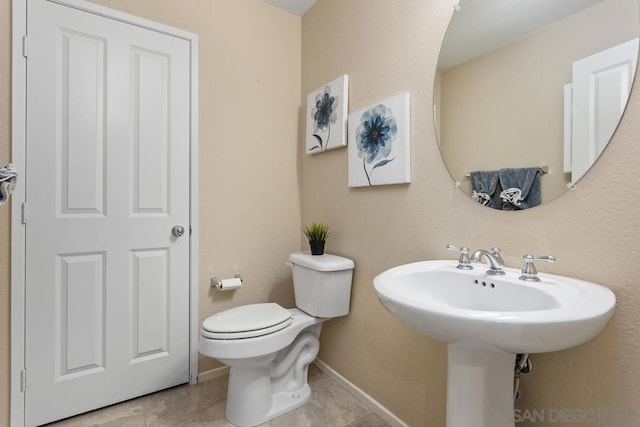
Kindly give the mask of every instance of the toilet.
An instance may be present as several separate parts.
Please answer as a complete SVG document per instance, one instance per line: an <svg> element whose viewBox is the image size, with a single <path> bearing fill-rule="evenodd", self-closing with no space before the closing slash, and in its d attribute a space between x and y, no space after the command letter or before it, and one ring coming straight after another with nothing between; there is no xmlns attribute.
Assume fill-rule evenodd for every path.
<svg viewBox="0 0 640 427"><path fill-rule="evenodd" d="M199 345L199 353L214 358L230 367L226 409L225 415L228 421L239 427L255 426L299 407L310 398L311 391L307 383L308 366L317 356L319 349L319 338L323 322L331 318L348 315L349 310L354 262L346 258L329 254L317 256L300 252L291 254L289 258L292 268L296 308L286 309L275 303L263 303L240 306L212 315L202 323Z"/></svg>

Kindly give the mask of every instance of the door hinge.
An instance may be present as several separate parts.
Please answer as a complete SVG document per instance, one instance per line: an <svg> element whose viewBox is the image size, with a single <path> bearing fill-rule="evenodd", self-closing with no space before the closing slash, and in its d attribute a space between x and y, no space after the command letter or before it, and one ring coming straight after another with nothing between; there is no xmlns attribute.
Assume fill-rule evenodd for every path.
<svg viewBox="0 0 640 427"><path fill-rule="evenodd" d="M22 224L26 224L27 223L28 213L28 206L26 202L22 203Z"/></svg>
<svg viewBox="0 0 640 427"><path fill-rule="evenodd" d="M193 234L192 233L192 227L190 224L189 229L189 235Z"/></svg>
<svg viewBox="0 0 640 427"><path fill-rule="evenodd" d="M26 389L26 369L22 369L20 373L20 388L21 392L24 392Z"/></svg>
<svg viewBox="0 0 640 427"><path fill-rule="evenodd" d="M28 54L28 44L27 35L23 35L22 42L22 53L25 58L27 58Z"/></svg>

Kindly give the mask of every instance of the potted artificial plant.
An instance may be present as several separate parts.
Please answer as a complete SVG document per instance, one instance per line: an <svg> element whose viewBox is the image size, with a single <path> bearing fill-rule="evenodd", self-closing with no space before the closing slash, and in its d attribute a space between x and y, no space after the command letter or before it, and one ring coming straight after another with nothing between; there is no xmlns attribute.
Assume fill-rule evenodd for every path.
<svg viewBox="0 0 640 427"><path fill-rule="evenodd" d="M327 238L329 234L329 228L327 224L314 222L310 224L303 227L303 231L309 242L312 255L323 255L324 251L324 246Z"/></svg>

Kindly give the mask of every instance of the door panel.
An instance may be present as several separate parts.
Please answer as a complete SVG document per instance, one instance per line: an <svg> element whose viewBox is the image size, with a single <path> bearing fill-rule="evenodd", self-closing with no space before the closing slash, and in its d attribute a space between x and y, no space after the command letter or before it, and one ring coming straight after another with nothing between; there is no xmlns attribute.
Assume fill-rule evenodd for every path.
<svg viewBox="0 0 640 427"><path fill-rule="evenodd" d="M26 192L30 213L26 228L26 365L28 385L25 397L27 425L38 425L189 381L189 235L177 239L170 231L175 224L189 226L189 139L190 45L185 40L44 0L28 0L29 55L27 59L27 160Z"/></svg>
<svg viewBox="0 0 640 427"><path fill-rule="evenodd" d="M133 312L132 317L134 321L132 335L134 339L132 348L134 348L133 361L139 361L145 358L161 355L166 355L169 349L169 331L167 313L167 306L169 294L169 279L168 248L154 250L132 251L133 274L132 283Z"/></svg>
<svg viewBox="0 0 640 427"><path fill-rule="evenodd" d="M97 253L62 255L58 256L58 270L60 274L57 282L56 297L56 329L54 333L56 340L56 350L55 354L59 361L58 379L88 374L96 370L104 370L104 355L106 334L104 317L105 309L105 252Z"/></svg>
<svg viewBox="0 0 640 427"><path fill-rule="evenodd" d="M60 33L61 41L58 46L60 63L59 80L61 102L59 123L61 127L59 166L61 187L58 191L60 206L60 214L104 214L105 202L105 152L106 112L104 108L106 80L105 45L107 40L62 29Z"/></svg>
<svg viewBox="0 0 640 427"><path fill-rule="evenodd" d="M169 188L168 142L169 132L168 109L169 89L168 85L169 59L166 55L155 52L135 48L131 51L133 56L132 91L134 106L134 137L134 213L139 214L157 213L162 214L168 214Z"/></svg>

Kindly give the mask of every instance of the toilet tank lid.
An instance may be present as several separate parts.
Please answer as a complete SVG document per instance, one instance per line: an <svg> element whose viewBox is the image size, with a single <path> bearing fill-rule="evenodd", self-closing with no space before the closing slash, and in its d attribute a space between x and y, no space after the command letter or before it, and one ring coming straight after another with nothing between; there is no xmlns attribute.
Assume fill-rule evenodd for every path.
<svg viewBox="0 0 640 427"><path fill-rule="evenodd" d="M353 269L355 264L354 264L353 260L343 257L326 253L322 255L312 255L307 252L297 252L291 254L289 257L289 261L294 264L318 271L337 271Z"/></svg>

